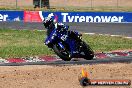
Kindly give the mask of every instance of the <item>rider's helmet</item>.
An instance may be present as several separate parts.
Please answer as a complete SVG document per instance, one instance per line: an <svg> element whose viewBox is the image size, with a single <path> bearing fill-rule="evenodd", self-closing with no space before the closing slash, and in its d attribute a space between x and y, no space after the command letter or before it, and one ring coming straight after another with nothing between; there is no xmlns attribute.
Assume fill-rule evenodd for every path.
<svg viewBox="0 0 132 88"><path fill-rule="evenodd" d="M43 23L45 27L45 28L49 28L49 26L53 23L53 19L50 17L48 17L44 19Z"/></svg>

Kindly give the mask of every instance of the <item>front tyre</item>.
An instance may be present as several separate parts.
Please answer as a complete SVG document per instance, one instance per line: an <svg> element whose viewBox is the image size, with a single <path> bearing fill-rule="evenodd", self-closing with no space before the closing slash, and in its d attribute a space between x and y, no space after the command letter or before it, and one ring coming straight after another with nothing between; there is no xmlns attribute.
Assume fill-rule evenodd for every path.
<svg viewBox="0 0 132 88"><path fill-rule="evenodd" d="M71 55L69 49L68 51L65 45L64 44L64 49L61 48L58 44L54 44L53 47L54 52L63 60L66 61L70 61L71 59Z"/></svg>

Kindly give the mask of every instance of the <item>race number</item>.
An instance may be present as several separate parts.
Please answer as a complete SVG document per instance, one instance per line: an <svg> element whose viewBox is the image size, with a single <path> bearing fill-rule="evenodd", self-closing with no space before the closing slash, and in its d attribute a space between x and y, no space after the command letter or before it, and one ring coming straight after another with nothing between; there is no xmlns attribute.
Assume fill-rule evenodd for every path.
<svg viewBox="0 0 132 88"><path fill-rule="evenodd" d="M67 35L63 35L62 37L61 35L61 40L65 41L66 40L68 36Z"/></svg>

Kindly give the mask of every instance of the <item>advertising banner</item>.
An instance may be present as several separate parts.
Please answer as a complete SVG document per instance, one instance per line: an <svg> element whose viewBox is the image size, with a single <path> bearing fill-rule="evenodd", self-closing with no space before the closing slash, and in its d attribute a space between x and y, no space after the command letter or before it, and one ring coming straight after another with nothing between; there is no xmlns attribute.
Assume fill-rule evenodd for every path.
<svg viewBox="0 0 132 88"><path fill-rule="evenodd" d="M36 11L0 11L0 21L16 21L33 22L41 22L46 18L44 17L49 17L49 16L53 18L53 19L57 19L59 23L60 22L80 22L97 23L124 23L122 22L127 23L132 22L132 12L52 12Z"/></svg>
<svg viewBox="0 0 132 88"><path fill-rule="evenodd" d="M9 21L7 22L14 21L23 21L23 17L24 17L23 11L0 11L0 21Z"/></svg>
<svg viewBox="0 0 132 88"><path fill-rule="evenodd" d="M89 22L104 23L116 23L114 22L118 23L127 22L132 22L132 12L49 12L35 11L37 12L31 11L28 11L24 12L24 19L25 17L24 21L27 22L41 22L45 17L52 16L54 18L58 19L59 22Z"/></svg>

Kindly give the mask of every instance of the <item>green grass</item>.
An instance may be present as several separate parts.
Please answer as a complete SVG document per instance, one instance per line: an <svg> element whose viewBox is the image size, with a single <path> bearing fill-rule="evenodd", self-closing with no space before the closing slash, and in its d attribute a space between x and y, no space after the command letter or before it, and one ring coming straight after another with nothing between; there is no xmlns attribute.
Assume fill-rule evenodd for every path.
<svg viewBox="0 0 132 88"><path fill-rule="evenodd" d="M31 30L16 30L0 29L0 57L6 58L13 57L24 57L28 56L45 55L50 55L55 53L51 51L46 47L43 42L46 37L45 31ZM108 51L122 49L132 49L132 39L128 39L121 37L112 37L108 36L94 35L83 35L83 40L85 40L91 47L95 52L98 51Z"/></svg>
<svg viewBox="0 0 132 88"><path fill-rule="evenodd" d="M93 49L94 51L98 51L102 52L116 50L117 50L132 49L132 39L128 39L121 37L116 37L101 35L91 35L87 36L89 35L84 35L83 37L86 42L90 44L90 45Z"/></svg>
<svg viewBox="0 0 132 88"><path fill-rule="evenodd" d="M50 50L49 52L47 48L43 43L44 39L46 36L45 37L45 33L44 31L40 31L34 30L35 31L25 30L11 30L1 29L0 32L0 57L15 57L30 56L45 54L50 54Z"/></svg>

